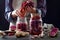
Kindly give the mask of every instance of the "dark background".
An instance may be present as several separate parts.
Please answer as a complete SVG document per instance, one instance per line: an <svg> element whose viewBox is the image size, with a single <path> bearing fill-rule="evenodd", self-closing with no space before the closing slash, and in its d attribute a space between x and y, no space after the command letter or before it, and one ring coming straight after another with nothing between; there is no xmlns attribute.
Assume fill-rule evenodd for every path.
<svg viewBox="0 0 60 40"><path fill-rule="evenodd" d="M47 13L45 17L44 18L44 22L49 23L51 23L57 26L58 28L60 25L60 8L59 4L60 6L60 1L58 0L47 0ZM4 0L0 0L0 30L7 30L8 28L9 23L7 21L4 17L4 12L5 6L4 8L5 4Z"/></svg>
<svg viewBox="0 0 60 40"><path fill-rule="evenodd" d="M9 23L8 23L4 17L4 13L5 5L5 0L0 0L0 30L7 30L8 28Z"/></svg>

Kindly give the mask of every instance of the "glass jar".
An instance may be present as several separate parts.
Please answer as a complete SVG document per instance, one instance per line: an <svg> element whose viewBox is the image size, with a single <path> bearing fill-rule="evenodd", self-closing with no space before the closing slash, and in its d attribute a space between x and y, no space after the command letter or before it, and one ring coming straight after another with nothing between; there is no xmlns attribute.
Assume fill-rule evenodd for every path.
<svg viewBox="0 0 60 40"><path fill-rule="evenodd" d="M30 23L30 34L33 35L38 35L42 33L42 20L41 15L35 15L31 14Z"/></svg>
<svg viewBox="0 0 60 40"><path fill-rule="evenodd" d="M17 22L16 23L17 31L18 29L22 31L27 31L27 22L26 18L21 18L17 17Z"/></svg>
<svg viewBox="0 0 60 40"><path fill-rule="evenodd" d="M14 31L16 30L16 22L10 22L9 30Z"/></svg>

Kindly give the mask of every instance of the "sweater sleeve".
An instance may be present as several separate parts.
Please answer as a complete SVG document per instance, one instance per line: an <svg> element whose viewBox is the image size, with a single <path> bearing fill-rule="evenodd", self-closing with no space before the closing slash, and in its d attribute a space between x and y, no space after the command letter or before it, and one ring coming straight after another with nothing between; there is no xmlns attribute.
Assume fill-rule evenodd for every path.
<svg viewBox="0 0 60 40"><path fill-rule="evenodd" d="M46 10L47 12L46 7L46 0L37 0L37 9L40 9L42 13L42 17L44 17L46 14Z"/></svg>
<svg viewBox="0 0 60 40"><path fill-rule="evenodd" d="M12 0L5 0L5 16L6 20L10 22L13 21L15 21L13 20L17 18L13 18L11 14L12 14L13 9L12 4Z"/></svg>

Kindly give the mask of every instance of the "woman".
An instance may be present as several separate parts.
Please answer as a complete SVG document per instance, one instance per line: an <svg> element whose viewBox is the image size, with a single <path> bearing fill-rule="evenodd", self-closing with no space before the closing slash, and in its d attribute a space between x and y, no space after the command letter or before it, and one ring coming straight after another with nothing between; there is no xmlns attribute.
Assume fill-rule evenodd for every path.
<svg viewBox="0 0 60 40"><path fill-rule="evenodd" d="M20 17L21 15L19 15L20 13L19 11L20 11L21 5L23 0L5 0L5 17L10 22L10 27L9 27L9 30L11 30L11 27L13 25L12 30L14 28L14 31L16 27L16 21L17 21L17 17ZM34 9L29 7L29 6L28 9L26 8L27 10L26 9L27 13L34 13L34 12L37 12L38 13L39 11L40 10L40 13L42 11L42 8L44 8L42 3L40 7L41 7L41 9L38 10L38 9ZM34 0L36 4L36 1ZM17 10L18 10L18 13L17 13ZM30 9L29 11L28 9ZM15 2L16 2L16 3ZM42 2L43 3L43 2ZM36 7L36 6L35 6ZM32 11L32 12L31 12ZM34 14L33 14L34 15Z"/></svg>

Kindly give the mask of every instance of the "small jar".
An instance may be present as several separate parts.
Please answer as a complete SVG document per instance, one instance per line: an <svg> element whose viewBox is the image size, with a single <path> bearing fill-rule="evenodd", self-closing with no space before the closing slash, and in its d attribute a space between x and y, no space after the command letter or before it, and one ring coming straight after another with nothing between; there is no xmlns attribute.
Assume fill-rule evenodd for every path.
<svg viewBox="0 0 60 40"><path fill-rule="evenodd" d="M14 31L16 30L16 22L10 22L9 30Z"/></svg>

